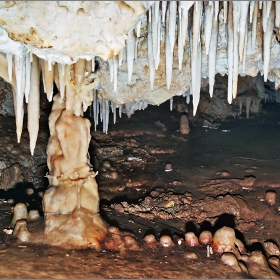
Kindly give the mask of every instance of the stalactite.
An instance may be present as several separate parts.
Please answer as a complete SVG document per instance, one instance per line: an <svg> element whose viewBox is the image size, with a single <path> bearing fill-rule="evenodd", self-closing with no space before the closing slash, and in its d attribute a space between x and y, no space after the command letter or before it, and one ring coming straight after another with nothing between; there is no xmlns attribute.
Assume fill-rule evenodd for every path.
<svg viewBox="0 0 280 280"><path fill-rule="evenodd" d="M212 1L214 2L215 12L215 19L217 22L219 11L219 1Z"/></svg>
<svg viewBox="0 0 280 280"><path fill-rule="evenodd" d="M262 9L262 2L264 1L259 1L259 9Z"/></svg>
<svg viewBox="0 0 280 280"><path fill-rule="evenodd" d="M65 72L65 65L58 63L57 66L58 71L59 85L59 90L61 99L64 100L65 94L66 79Z"/></svg>
<svg viewBox="0 0 280 280"><path fill-rule="evenodd" d="M156 6L158 6L159 2L155 2L155 3L152 7L152 11L151 15L152 15L151 21L152 33L152 40L153 56L154 60L157 56L157 45L158 27L158 21L156 17Z"/></svg>
<svg viewBox="0 0 280 280"><path fill-rule="evenodd" d="M175 36L176 20L177 2L175 1L169 1L169 15L167 24L168 24L169 41L170 41L171 52L173 53L173 50L175 42Z"/></svg>
<svg viewBox="0 0 280 280"><path fill-rule="evenodd" d="M86 67L86 60L84 59L79 59L74 65L74 77L75 87L76 91L79 91L82 85L83 79L84 79L84 75Z"/></svg>
<svg viewBox="0 0 280 280"><path fill-rule="evenodd" d="M179 14L179 23L178 42L178 56L179 70L183 69L182 68L182 65L184 50L185 45L188 26L188 9L184 9L179 5L178 10L179 8L180 13Z"/></svg>
<svg viewBox="0 0 280 280"><path fill-rule="evenodd" d="M162 22L164 23L165 22L166 12L167 5L167 1L161 1L161 5L162 17Z"/></svg>
<svg viewBox="0 0 280 280"><path fill-rule="evenodd" d="M174 110L173 109L173 98L174 97L170 98L170 111Z"/></svg>
<svg viewBox="0 0 280 280"><path fill-rule="evenodd" d="M50 101L48 102L52 101L53 91L54 72L54 65L51 64L51 71L49 71L49 65L48 61L42 60L41 59L42 65L42 69L44 88L45 92L47 95L47 99Z"/></svg>
<svg viewBox="0 0 280 280"><path fill-rule="evenodd" d="M15 56L15 61L14 59L15 64L14 67L15 71L16 83L16 92L12 95L14 95L14 102L16 121L16 131L18 144L20 142L23 124L24 110L23 104L24 92L25 84L24 86L25 78L25 54L21 54L23 55L19 55Z"/></svg>
<svg viewBox="0 0 280 280"><path fill-rule="evenodd" d="M160 20L157 25L158 30L157 31L157 51L156 53L157 55L155 59L155 70L158 70L158 68L160 61L160 48L161 32L161 25ZM160 18L160 15L159 16Z"/></svg>
<svg viewBox="0 0 280 280"><path fill-rule="evenodd" d="M28 129L30 141L30 147L31 155L33 155L36 144L39 129L40 107L40 73L39 62L38 57L34 56L31 68L31 85L30 89L29 100L27 109L28 115Z"/></svg>
<svg viewBox="0 0 280 280"><path fill-rule="evenodd" d="M245 34L244 47L243 51L244 49L243 58L243 73L245 73L246 61L247 53L247 49L248 33L248 21L246 21Z"/></svg>
<svg viewBox="0 0 280 280"><path fill-rule="evenodd" d="M240 3L238 2L234 2L233 0L233 14L234 22L233 26L234 34L234 39L233 58L233 77L232 90L233 98L236 98L237 93L238 75L238 70L239 66L238 59L238 52L239 38L238 34L239 28L240 6Z"/></svg>
<svg viewBox="0 0 280 280"><path fill-rule="evenodd" d="M279 28L280 26L280 1L275 1L275 11L276 9L275 16L276 14L275 22L275 26Z"/></svg>
<svg viewBox="0 0 280 280"><path fill-rule="evenodd" d="M134 58L135 48L135 42L136 38L135 37L135 32L133 28L128 34L128 37L126 42L127 52L127 64L128 78L128 82L131 82L131 80L133 69Z"/></svg>
<svg viewBox="0 0 280 280"><path fill-rule="evenodd" d="M110 76L110 80L113 84L114 78L114 68L113 63L114 65L112 57L111 59L108 59L109 68Z"/></svg>
<svg viewBox="0 0 280 280"><path fill-rule="evenodd" d="M25 99L26 103L28 103L28 99L30 91L31 74L31 68L30 55L26 55L25 64L25 91L24 89Z"/></svg>
<svg viewBox="0 0 280 280"><path fill-rule="evenodd" d="M224 13L224 23L227 23L227 19L228 7L228 2L227 1L223 1Z"/></svg>
<svg viewBox="0 0 280 280"><path fill-rule="evenodd" d="M136 26L136 36L139 37L140 37L141 27L141 20L139 20Z"/></svg>
<svg viewBox="0 0 280 280"><path fill-rule="evenodd" d="M119 118L123 117L122 116L122 104L120 104L118 108L119 108Z"/></svg>
<svg viewBox="0 0 280 280"><path fill-rule="evenodd" d="M258 12L259 8L258 5L255 5L254 8L252 22L252 47L254 53L255 51L256 40L257 26Z"/></svg>
<svg viewBox="0 0 280 280"><path fill-rule="evenodd" d="M114 56L113 61L113 67L114 83L114 90L116 93L117 89L117 83L118 79L117 81L118 73L118 56Z"/></svg>
<svg viewBox="0 0 280 280"><path fill-rule="evenodd" d="M219 32L218 20L215 20L213 16L212 18L212 34L210 44L210 49L208 61L209 77L209 89L210 97L214 96L213 95L213 91L215 80L216 59L216 54L218 38L218 30Z"/></svg>
<svg viewBox="0 0 280 280"><path fill-rule="evenodd" d="M119 60L119 66L121 66L123 61L124 51L125 48L123 48L120 52L118 56Z"/></svg>
<svg viewBox="0 0 280 280"><path fill-rule="evenodd" d="M263 1L262 10L262 20L263 32L266 32L267 26L268 17L267 16L267 1Z"/></svg>
<svg viewBox="0 0 280 280"><path fill-rule="evenodd" d="M200 98L201 78L201 42L199 42L197 50L197 54L195 58L193 52L192 55L191 73L192 81L192 85L191 90L192 88L193 102L193 115L197 114L196 113Z"/></svg>
<svg viewBox="0 0 280 280"><path fill-rule="evenodd" d="M8 54L7 52L6 57L8 68L8 75L10 83L12 81L13 65L13 55L9 53Z"/></svg>
<svg viewBox="0 0 280 280"><path fill-rule="evenodd" d="M228 41L227 47L228 63L228 103L231 104L232 102L232 92L233 86L232 88L233 82L233 46L234 42L233 27L233 3L231 2L229 3L228 16L228 29L227 33Z"/></svg>
<svg viewBox="0 0 280 280"><path fill-rule="evenodd" d="M170 88L172 78L173 60L173 53L171 49L169 34L170 34L169 29L169 18L170 14L168 13L167 12L166 20L167 24L166 29L165 42L165 46L166 64L166 78L167 90L171 89Z"/></svg>
<svg viewBox="0 0 280 280"><path fill-rule="evenodd" d="M275 19L275 14L274 3L271 7L270 14L268 21L267 29L265 33L264 34L263 51L264 63L263 61L264 75L264 80L266 83L268 76L269 67L270 59L270 53L271 43L274 25Z"/></svg>
<svg viewBox="0 0 280 280"><path fill-rule="evenodd" d="M252 24L253 16L255 5L256 2L254 1L250 1L249 10L250 8L250 24Z"/></svg>
<svg viewBox="0 0 280 280"><path fill-rule="evenodd" d="M193 11L193 46L192 51L193 49L193 58L196 59L197 53L198 44L200 40L200 25L201 15L201 11L200 11L202 3L198 1L194 3L196 4L194 5L198 8L194 8Z"/></svg>
<svg viewBox="0 0 280 280"><path fill-rule="evenodd" d="M213 14L213 7L211 1L207 2L203 2L205 6L204 11L205 9L204 24L204 36L205 40L206 56L207 54L208 56L210 43L212 30Z"/></svg>
<svg viewBox="0 0 280 280"><path fill-rule="evenodd" d="M148 58L149 68L150 76L151 90L153 90L154 84L155 72L155 68L153 54L152 40L152 36L151 23L148 23Z"/></svg>
<svg viewBox="0 0 280 280"><path fill-rule="evenodd" d="M97 96L96 91L94 88L93 97L92 105L93 111L94 127L94 131L96 131L96 127L98 123L97 107Z"/></svg>
<svg viewBox="0 0 280 280"><path fill-rule="evenodd" d="M245 36L247 25L248 17L248 13L249 1L240 1L240 14L239 33L239 52L240 62L242 62L244 57L244 46L246 37Z"/></svg>

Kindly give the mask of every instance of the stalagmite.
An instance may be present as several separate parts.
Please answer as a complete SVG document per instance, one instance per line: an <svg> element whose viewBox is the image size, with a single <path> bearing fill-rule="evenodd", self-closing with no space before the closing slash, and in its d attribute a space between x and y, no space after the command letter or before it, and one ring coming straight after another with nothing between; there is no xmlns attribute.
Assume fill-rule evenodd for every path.
<svg viewBox="0 0 280 280"><path fill-rule="evenodd" d="M169 34L170 34L169 29L169 24L168 26L169 18L169 13L167 13L166 23L167 21L166 32L165 48L166 62L166 78L167 90L171 89L170 88L172 78L173 60L173 53L171 49Z"/></svg>
<svg viewBox="0 0 280 280"><path fill-rule="evenodd" d="M135 48L135 41L136 43L135 32L133 28L128 34L128 37L126 42L127 50L127 64L128 78L128 82L131 82L131 80L133 69L134 58Z"/></svg>
<svg viewBox="0 0 280 280"><path fill-rule="evenodd" d="M264 34L263 53L264 60L263 64L264 70L264 80L266 83L268 76L269 67L270 59L270 55L271 41L273 32L275 17L275 13L274 4L273 4L270 11L270 16L269 18L266 32Z"/></svg>
<svg viewBox="0 0 280 280"><path fill-rule="evenodd" d="M209 89L210 97L214 96L213 95L213 90L215 81L215 77L216 71L215 73L216 67L216 53L218 38L218 32L219 28L218 24L218 20L216 20L212 17L213 24L212 33L210 44L210 49L208 62L209 74Z"/></svg>
<svg viewBox="0 0 280 280"><path fill-rule="evenodd" d="M228 103L231 104L232 102L232 92L233 86L232 88L233 82L233 43L234 39L233 30L233 6L232 2L229 3L228 16L228 30L227 34L228 38L227 52L228 58Z"/></svg>
<svg viewBox="0 0 280 280"><path fill-rule="evenodd" d="M208 55L209 51L211 36L212 29L213 15L213 7L211 1L207 2L209 3L205 2L204 1L205 9L204 7L205 12L204 21L204 33L205 41L206 55Z"/></svg>
<svg viewBox="0 0 280 280"><path fill-rule="evenodd" d="M31 68L31 83L28 106L27 108L28 116L28 129L30 141L30 149L32 156L34 153L34 151L36 144L39 129L40 107L40 73L39 62L38 57L34 56Z"/></svg>
<svg viewBox="0 0 280 280"><path fill-rule="evenodd" d="M240 14L239 33L239 52L240 62L242 62L244 57L244 48L245 40L247 39L245 35L246 33L247 23L248 17L248 13L249 1L241 1L240 4Z"/></svg>
<svg viewBox="0 0 280 280"><path fill-rule="evenodd" d="M65 109L65 104L58 94L54 98L53 107L49 119L50 132L51 136L47 147L49 174L48 177L50 186L44 195L43 202L45 217L44 242L51 245L60 246L66 248L93 248L97 250L101 249L101 240L105 238L106 228L98 213L99 201L97 186L95 179L96 174L92 169L89 159L88 148L90 141L90 121L79 116L75 116L71 111ZM66 99L69 93L66 90ZM74 107L71 103L69 107Z"/></svg>
<svg viewBox="0 0 280 280"><path fill-rule="evenodd" d="M148 23L148 58L149 68L150 76L151 90L153 90L154 84L155 72L155 68L153 54L152 40L152 36L151 23Z"/></svg>
<svg viewBox="0 0 280 280"><path fill-rule="evenodd" d="M8 73L10 83L12 81L13 65L13 55L9 53L7 53L6 56L8 68Z"/></svg>
<svg viewBox="0 0 280 280"><path fill-rule="evenodd" d="M42 60L41 59L42 65L42 71L44 87L45 92L47 95L47 99L50 101L48 102L52 101L53 91L54 72L54 65L51 65L51 71L49 71L49 66L48 61Z"/></svg>
<svg viewBox="0 0 280 280"><path fill-rule="evenodd" d="M176 21L176 17L177 5L176 1L169 1L169 15L167 23L168 25L168 30L170 45L172 54L173 52L174 45L175 43L175 35Z"/></svg>
<svg viewBox="0 0 280 280"><path fill-rule="evenodd" d="M259 8L258 5L255 5L253 13L252 26L252 47L254 53L255 51L256 40L257 26L258 12Z"/></svg>

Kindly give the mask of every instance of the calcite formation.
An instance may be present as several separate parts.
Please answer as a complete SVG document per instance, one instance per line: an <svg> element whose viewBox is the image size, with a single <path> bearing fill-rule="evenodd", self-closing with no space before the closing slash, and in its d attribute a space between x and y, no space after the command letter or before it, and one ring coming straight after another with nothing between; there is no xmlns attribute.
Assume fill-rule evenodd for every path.
<svg viewBox="0 0 280 280"><path fill-rule="evenodd" d="M0 3L0 76L12 84L18 143L21 138L24 114L24 99L27 104L31 155L34 153L39 127L40 106L39 93L39 79L42 72L44 90L49 101L54 101L49 121L51 133L47 151L50 187L44 197L44 207L46 222L45 234L47 242L56 245L68 244L79 247L93 247L98 249L106 229L98 214L98 191L87 151L89 143L89 121L83 118L84 112L92 105L95 130L99 120L103 123L103 132L107 133L110 109L116 122L117 107L121 116L123 110L130 116L135 110L145 109L149 104L158 105L170 99L172 109L173 95L184 95L188 103L192 97L194 115L197 111L202 81L208 78L210 96L212 97L215 73L228 74L228 89L227 100L230 105L240 92L237 91L238 74L254 76L263 75L263 80L255 79L255 88L260 96L263 82L268 80L273 81L278 89L280 74L279 68L280 62L279 30L280 22L280 2L276 1L119 1L8 1ZM65 235L71 229L75 237ZM54 82L59 92L54 96Z"/></svg>

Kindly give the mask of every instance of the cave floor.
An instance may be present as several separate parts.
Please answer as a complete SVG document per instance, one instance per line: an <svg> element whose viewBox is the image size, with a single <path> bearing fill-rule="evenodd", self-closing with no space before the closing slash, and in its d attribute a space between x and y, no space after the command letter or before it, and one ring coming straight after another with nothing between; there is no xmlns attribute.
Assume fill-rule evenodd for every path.
<svg viewBox="0 0 280 280"><path fill-rule="evenodd" d="M108 224L119 227L122 231L133 232L140 245L140 250L119 252L83 250L65 250L44 245L19 244L2 230L8 229L12 213L11 208L12 204L7 202L10 197L0 197L5 203L0 204L0 278L248 278L248 275L235 272L231 267L222 264L219 254L214 254L206 258L206 247L201 246L193 248L175 246L171 249L164 248L148 249L141 247L143 237L149 233L155 234L157 238L164 234L170 235L174 240L188 231L193 231L197 234L203 229L214 231L222 226L229 226L235 228L237 237L242 240L248 251L259 250L264 252L263 241L272 240L280 245L280 218L279 209L280 201L278 196L275 205L270 205L264 201L265 191L272 190L279 194L280 182L280 151L278 147L280 136L280 112L278 104L265 104L259 115L251 115L248 120L243 113L239 118L220 121L217 130L202 126L203 116L190 117L190 135L182 135L178 132L180 115L177 110L169 111L169 104L166 103L158 107L149 106L144 112L138 111L129 118L125 115L113 125L111 117L108 134L102 134L102 123L97 128L97 132L92 126L92 139L90 147L90 153L93 164L98 171L97 181L99 186L101 215ZM204 222L194 213L191 219L175 218L182 214L182 207L176 212L169 215L156 215L155 211L149 216L142 212L142 203L156 188L162 194L171 193L172 198L187 192L192 196L191 208L202 204L207 206L206 197L210 196L213 201L213 212L215 207L215 200L230 196L241 196L248 205L250 216L242 216L242 209L237 209L242 217L238 220L227 210L228 205L223 202L221 207L225 207L218 216L210 215L211 209L206 214ZM43 220L29 224L31 231L41 230ZM198 258L194 260L186 259L186 252L195 252ZM112 167L105 170L102 166L103 160L109 160ZM165 172L166 163L172 163L172 171ZM118 177L114 179L110 178L112 172L118 172ZM163 202L157 199L157 203Z"/></svg>

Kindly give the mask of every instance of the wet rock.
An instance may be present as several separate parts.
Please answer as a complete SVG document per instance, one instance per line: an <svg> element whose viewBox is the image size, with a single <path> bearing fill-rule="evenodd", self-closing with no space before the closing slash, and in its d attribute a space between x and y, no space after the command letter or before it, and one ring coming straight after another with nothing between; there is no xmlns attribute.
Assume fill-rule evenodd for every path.
<svg viewBox="0 0 280 280"><path fill-rule="evenodd" d="M266 251L269 255L280 256L280 251L278 246L275 242L269 241L265 241L264 243L264 247Z"/></svg>
<svg viewBox="0 0 280 280"><path fill-rule="evenodd" d="M231 266L234 270L238 272L242 272L242 270L235 255L233 253L229 253L227 252L221 255L221 261L225 264Z"/></svg>
<svg viewBox="0 0 280 280"><path fill-rule="evenodd" d="M2 178L0 188L6 190L10 189L14 187L19 183L23 181L23 177L21 169L19 164L15 164L3 170L2 171Z"/></svg>
<svg viewBox="0 0 280 280"><path fill-rule="evenodd" d="M185 258L188 259L193 260L197 260L198 258L197 254L194 252L186 252L184 255Z"/></svg>
<svg viewBox="0 0 280 280"><path fill-rule="evenodd" d="M265 195L265 200L268 204L273 205L276 203L277 195L278 194L274 191L267 191Z"/></svg>

